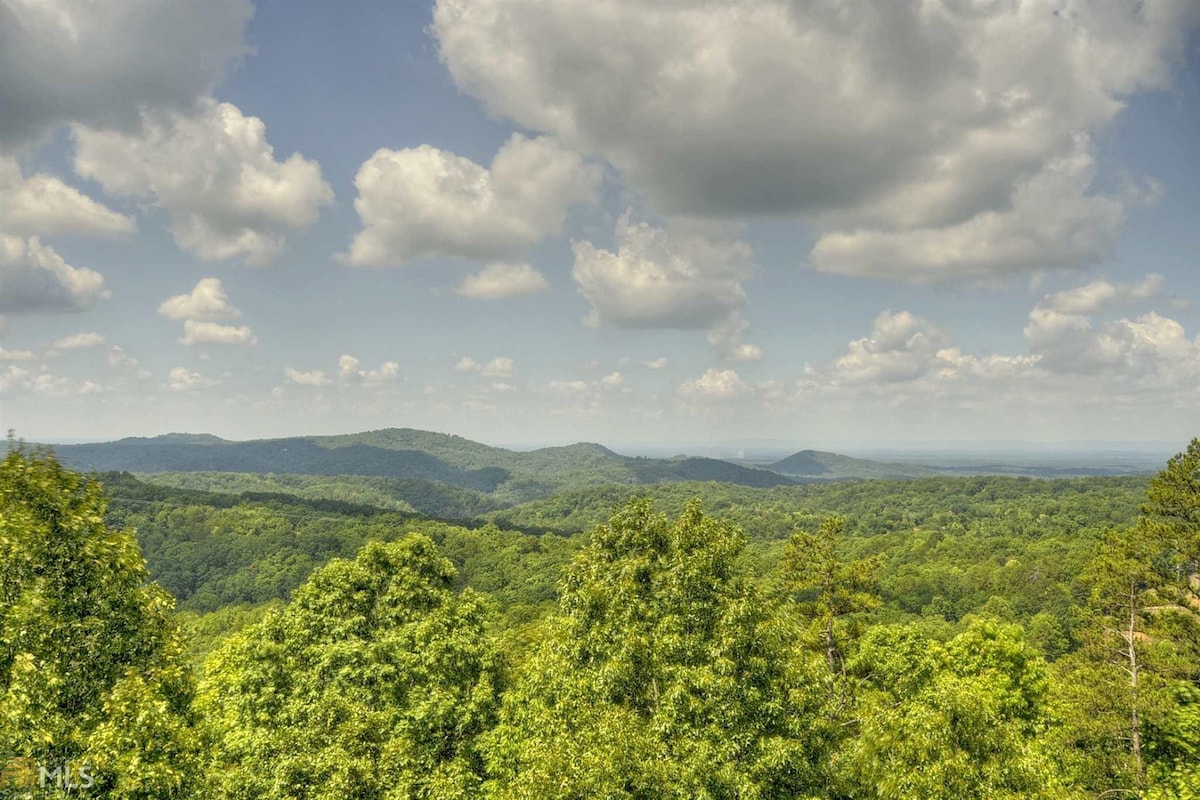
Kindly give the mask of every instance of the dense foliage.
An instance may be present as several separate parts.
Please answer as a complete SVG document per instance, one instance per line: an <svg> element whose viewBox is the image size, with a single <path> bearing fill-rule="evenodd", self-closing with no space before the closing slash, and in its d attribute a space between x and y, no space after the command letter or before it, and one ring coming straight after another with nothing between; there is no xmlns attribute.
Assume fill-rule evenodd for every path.
<svg viewBox="0 0 1200 800"><path fill-rule="evenodd" d="M149 582L133 533L105 525L106 500L98 484L62 467L51 457L12 447L0 466L0 757L17 756L60 771L53 783L94 784L94 793L113 798L165 798L183 795L185 778L195 769L190 720L193 677L185 667L171 595Z"/></svg>
<svg viewBox="0 0 1200 800"><path fill-rule="evenodd" d="M104 476L107 491L43 453L14 448L0 467L0 754L86 765L97 778L82 796L236 798L917 798L1195 798L1200 790L1200 443L1195 441L1154 479L944 478L756 488L714 483L663 484L636 498L630 486L599 486L488 514L488 521L450 524L363 496L302 495L315 484L265 476L259 485L213 483L202 490L147 485L126 474Z"/></svg>

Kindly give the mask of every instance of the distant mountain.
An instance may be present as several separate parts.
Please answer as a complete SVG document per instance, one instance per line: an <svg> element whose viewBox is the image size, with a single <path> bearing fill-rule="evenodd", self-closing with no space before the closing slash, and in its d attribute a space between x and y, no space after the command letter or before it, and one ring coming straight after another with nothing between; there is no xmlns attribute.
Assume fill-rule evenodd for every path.
<svg viewBox="0 0 1200 800"><path fill-rule="evenodd" d="M210 434L170 433L150 438L142 437L131 437L121 440L117 443L161 445L178 444L229 444L229 440Z"/></svg>
<svg viewBox="0 0 1200 800"><path fill-rule="evenodd" d="M59 458L74 467L105 472L122 471L141 474L170 473L172 485L208 486L214 479L198 474L231 473L270 475L356 476L436 483L483 493L494 503L505 505L548 496L567 489L608 484L636 485L695 480L717 481L762 488L795 483L792 479L770 471L714 459L681 457L668 459L635 458L620 455L596 443L581 443L522 452L486 445L457 436L413 429L387 429L347 435L302 437L234 442L207 435L182 434L56 447ZM408 502L403 493L393 491L391 497ZM186 474L197 474L197 480L189 481Z"/></svg>
<svg viewBox="0 0 1200 800"><path fill-rule="evenodd" d="M813 450L802 450L765 467L771 471L789 476L823 479L874 478L905 478L928 477L942 474L937 470L919 465L883 462L854 458L838 454Z"/></svg>

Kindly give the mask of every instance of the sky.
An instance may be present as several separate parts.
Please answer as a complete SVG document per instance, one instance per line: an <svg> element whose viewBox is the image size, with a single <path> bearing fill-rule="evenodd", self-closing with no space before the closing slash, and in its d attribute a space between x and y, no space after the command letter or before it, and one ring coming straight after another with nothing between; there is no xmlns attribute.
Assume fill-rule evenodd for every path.
<svg viewBox="0 0 1200 800"><path fill-rule="evenodd" d="M842 443L1128 441L1185 442L1200 430L1200 5L1193 0L815 0L442 0L432 3L373 0L0 0L0 426L30 440L106 439L187 430L241 439L407 427L446 431L497 444L597 441L615 444L734 442Z"/></svg>

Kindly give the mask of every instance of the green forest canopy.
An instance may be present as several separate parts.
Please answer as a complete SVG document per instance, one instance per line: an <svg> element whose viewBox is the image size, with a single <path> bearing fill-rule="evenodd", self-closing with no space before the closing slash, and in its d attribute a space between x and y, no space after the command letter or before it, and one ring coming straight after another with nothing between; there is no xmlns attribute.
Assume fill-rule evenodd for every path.
<svg viewBox="0 0 1200 800"><path fill-rule="evenodd" d="M479 509L477 521L448 523L396 506L252 491L243 494L152 486L121 473L89 478L62 466L49 453L13 447L0 467L0 757L33 758L53 780L56 765L87 768L86 796L121 798L372 798L611 797L812 798L1197 797L1200 793L1200 447L1196 440L1155 478L946 478L766 488L687 482L648 487L597 485L507 509ZM15 769L0 781L0 796L20 796Z"/></svg>

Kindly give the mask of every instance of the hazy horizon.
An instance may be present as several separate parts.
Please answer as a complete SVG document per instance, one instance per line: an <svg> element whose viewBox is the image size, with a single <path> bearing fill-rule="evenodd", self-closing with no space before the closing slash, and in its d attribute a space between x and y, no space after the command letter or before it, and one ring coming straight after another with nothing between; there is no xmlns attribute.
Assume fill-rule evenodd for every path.
<svg viewBox="0 0 1200 800"><path fill-rule="evenodd" d="M1141 470L1156 468L1172 455L1185 449L1188 442L1106 441L1023 441L1019 440L893 441L814 440L803 442L755 439L740 441L724 440L656 441L532 440L506 441L486 438L462 437L490 446L519 451L527 451L589 442L599 444L621 455L650 457L699 456L762 464L772 462L802 450L826 451L869 460L946 466L995 464L1060 465L1106 467L1121 464ZM113 439L93 438L20 438L48 445L92 444L110 442L125 438L149 438L172 435L216 435L206 431L171 431ZM343 430L338 432L298 433L281 437L253 437L249 439L225 439L233 442L267 438L352 435L368 432L364 430ZM429 431L433 433L460 436L452 431Z"/></svg>

